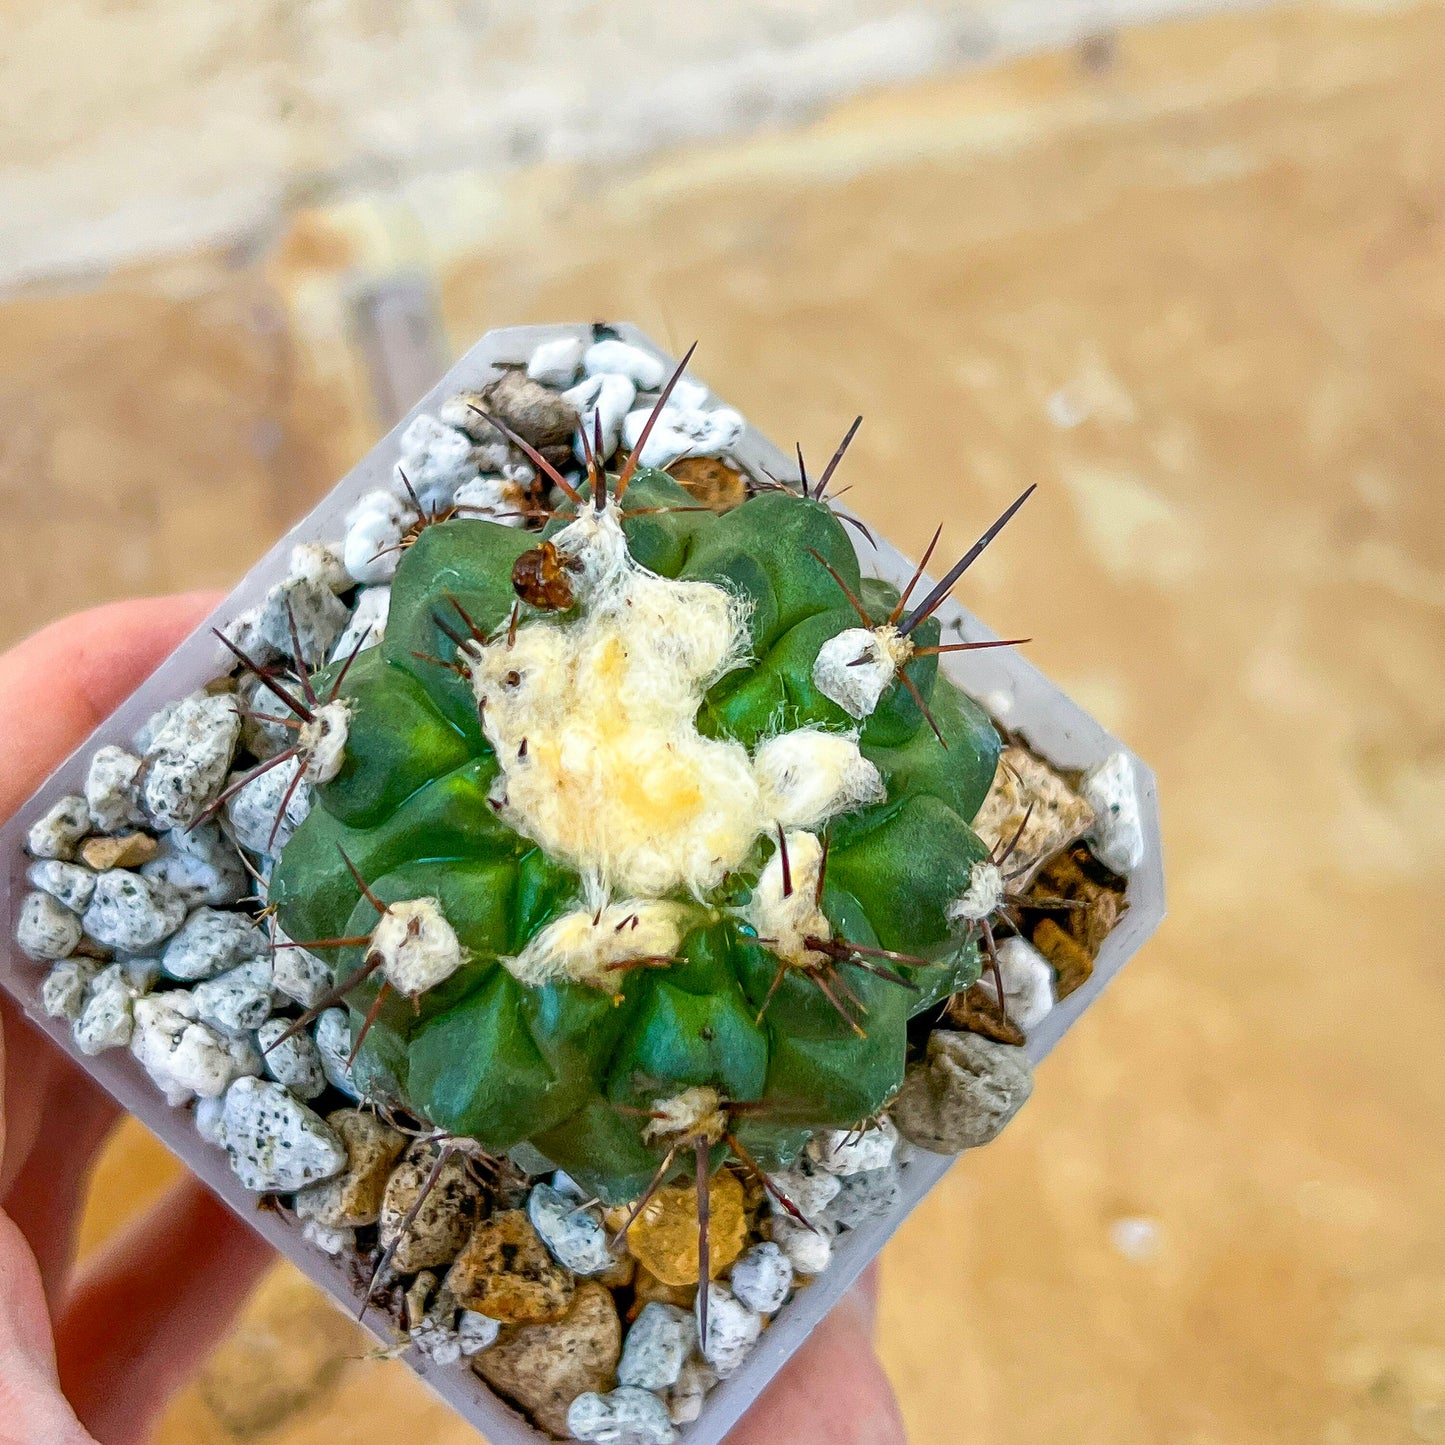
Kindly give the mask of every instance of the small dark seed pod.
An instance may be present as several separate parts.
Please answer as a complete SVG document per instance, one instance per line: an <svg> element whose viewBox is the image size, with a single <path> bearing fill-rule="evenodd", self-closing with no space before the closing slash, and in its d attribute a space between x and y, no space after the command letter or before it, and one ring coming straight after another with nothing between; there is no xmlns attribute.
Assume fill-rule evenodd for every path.
<svg viewBox="0 0 1445 1445"><path fill-rule="evenodd" d="M566 562L551 541L545 541L517 557L512 572L512 586L518 597L532 607L546 611L561 611L570 608L575 600L573 587Z"/></svg>

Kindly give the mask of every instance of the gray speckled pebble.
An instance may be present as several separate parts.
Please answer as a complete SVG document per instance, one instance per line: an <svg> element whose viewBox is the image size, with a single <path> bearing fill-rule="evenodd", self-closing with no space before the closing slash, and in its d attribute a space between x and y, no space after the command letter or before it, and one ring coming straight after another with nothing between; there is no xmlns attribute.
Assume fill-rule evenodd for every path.
<svg viewBox="0 0 1445 1445"><path fill-rule="evenodd" d="M547 1184L537 1184L529 1194L527 1206L530 1219L547 1248L558 1261L576 1274L591 1275L605 1271L617 1263L610 1248L606 1230L600 1218L590 1211L577 1208L576 1202L567 1198Z"/></svg>
<svg viewBox="0 0 1445 1445"><path fill-rule="evenodd" d="M225 1101L224 1095L216 1098L200 1098L196 1100L194 1117L197 1132L207 1143L222 1149L225 1143L224 1121Z"/></svg>
<svg viewBox="0 0 1445 1445"><path fill-rule="evenodd" d="M817 1219L839 1190L842 1184L838 1177L822 1169L805 1154L787 1169L770 1175L769 1180L778 1191L808 1219ZM786 1213L782 1206L770 1196L770 1205L774 1213Z"/></svg>
<svg viewBox="0 0 1445 1445"><path fill-rule="evenodd" d="M91 827L89 813L85 798L79 795L66 795L32 825L27 836L27 849L35 858L68 860L73 858L77 844L89 834Z"/></svg>
<svg viewBox="0 0 1445 1445"><path fill-rule="evenodd" d="M267 1074L304 1100L314 1099L325 1090L326 1080L322 1057L312 1037L303 1030L280 1042L282 1036L291 1025L291 1020L279 1018L265 1021L257 1031L257 1038Z"/></svg>
<svg viewBox="0 0 1445 1445"><path fill-rule="evenodd" d="M776 1243L764 1242L752 1247L735 1262L730 1273L729 1282L735 1296L745 1305L761 1314L772 1315L782 1306L792 1286L793 1267Z"/></svg>
<svg viewBox="0 0 1445 1445"><path fill-rule="evenodd" d="M170 889L127 870L112 869L98 875L91 901L82 918L86 934L100 944L133 954L146 954L178 930L185 918L186 908L184 901Z"/></svg>
<svg viewBox="0 0 1445 1445"><path fill-rule="evenodd" d="M82 930L80 917L47 892L33 891L26 896L19 911L15 932L16 942L27 956L36 961L51 961L68 957L81 942Z"/></svg>
<svg viewBox="0 0 1445 1445"><path fill-rule="evenodd" d="M293 1192L342 1172L348 1161L342 1140L317 1114L277 1083L246 1076L232 1084L226 1095L224 1126L226 1147L235 1173L245 1187L257 1191Z"/></svg>
<svg viewBox="0 0 1445 1445"><path fill-rule="evenodd" d="M267 770L241 788L227 800L226 810L238 842L247 849L258 854L279 855L294 831L310 812L310 785L303 781L293 788L292 784L301 766L300 760L292 758ZM245 774L238 774L228 781L228 786L238 781ZM284 801L286 814L277 825Z"/></svg>
<svg viewBox="0 0 1445 1445"><path fill-rule="evenodd" d="M49 894L67 908L78 914L83 913L92 899L97 875L94 871L82 865L58 860L37 860L27 870L27 881L35 888Z"/></svg>
<svg viewBox="0 0 1445 1445"><path fill-rule="evenodd" d="M929 1037L924 1060L909 1066L903 1084L890 1109L900 1132L914 1144L937 1153L952 1154L987 1143L999 1133L1028 1098L1032 1089L1031 1067L1025 1051L971 1033L936 1030Z"/></svg>
<svg viewBox="0 0 1445 1445"><path fill-rule="evenodd" d="M696 1323L691 1312L662 1302L652 1301L646 1304L627 1332L618 1369L618 1378L621 1383L649 1390L663 1390L676 1383L684 1363L697 1343Z"/></svg>
<svg viewBox="0 0 1445 1445"><path fill-rule="evenodd" d="M91 759L85 785L85 794L90 818L96 832L111 833L144 821L144 815L137 796L136 781L141 762L139 757L116 745L106 745L97 750Z"/></svg>
<svg viewBox="0 0 1445 1445"><path fill-rule="evenodd" d="M247 915L202 907L195 910L167 945L161 958L162 968L170 977L187 981L213 978L243 962L265 954L269 947L267 938Z"/></svg>
<svg viewBox="0 0 1445 1445"><path fill-rule="evenodd" d="M133 1030L133 1005L135 996L120 965L112 964L97 975L73 1030L76 1043L82 1052L91 1056L129 1044Z"/></svg>
<svg viewBox="0 0 1445 1445"><path fill-rule="evenodd" d="M240 730L240 717L234 697L227 694L211 695L197 694L182 700L155 734L146 753L141 800L150 817L161 828L187 827L195 821L219 790L226 777Z"/></svg>
<svg viewBox="0 0 1445 1445"><path fill-rule="evenodd" d="M880 1169L858 1172L844 1179L842 1189L825 1211L824 1219L836 1227L854 1229L871 1219L882 1217L895 1208L901 1198L901 1184L897 1166L892 1164Z"/></svg>
<svg viewBox="0 0 1445 1445"><path fill-rule="evenodd" d="M709 1286L707 1335L702 1354L720 1377L726 1379L739 1368L758 1340L762 1326L762 1317L740 1301L729 1289L715 1283Z"/></svg>
<svg viewBox="0 0 1445 1445"><path fill-rule="evenodd" d="M65 1019L73 1024L81 1015L90 986L99 971L99 965L92 960L71 958L55 963L49 972L41 988L41 1004L48 1017Z"/></svg>
<svg viewBox="0 0 1445 1445"><path fill-rule="evenodd" d="M718 1382L718 1376L706 1362L694 1356L684 1363L677 1382L663 1395L671 1421L678 1425L692 1423L699 1418L706 1395Z"/></svg>
<svg viewBox="0 0 1445 1445"><path fill-rule="evenodd" d="M140 868L143 876L169 885L191 906L204 904L214 906L238 902L250 893L250 880L236 847L214 820L189 829L173 829L163 838L164 852Z"/></svg>
<svg viewBox="0 0 1445 1445"><path fill-rule="evenodd" d="M876 1125L865 1130L826 1129L820 1131L811 1138L807 1147L807 1154L821 1169L840 1177L883 1168L891 1162L898 1142L898 1131L886 1117Z"/></svg>
<svg viewBox="0 0 1445 1445"><path fill-rule="evenodd" d="M256 625L261 638L282 657L293 658L297 650L291 631L291 622L294 618L301 659L312 670L325 665L350 616L349 610L326 583L304 577L292 577L272 588L260 606ZM283 711L278 701L277 712Z"/></svg>
<svg viewBox="0 0 1445 1445"><path fill-rule="evenodd" d="M227 1037L198 1019L195 997L186 990L175 990L134 1001L134 1031L130 1042L131 1052L173 1106L185 1102L193 1095L212 1098L220 1096L237 1077L258 1071L261 1063L250 1040Z"/></svg>
<svg viewBox="0 0 1445 1445"><path fill-rule="evenodd" d="M349 1018L346 1009L335 1007L324 1011L315 1025L314 1035L326 1078L331 1085L355 1100L361 1097L361 1091L347 1066L353 1045Z"/></svg>
<svg viewBox="0 0 1445 1445"><path fill-rule="evenodd" d="M772 1218L770 1228L772 1237L789 1261L796 1275L809 1277L824 1273L831 1261L833 1234L830 1224L822 1223L813 1228L780 1213Z"/></svg>
<svg viewBox="0 0 1445 1445"><path fill-rule="evenodd" d="M459 1314L456 1329L462 1355L466 1357L475 1356L495 1343L499 1336L501 1328L500 1322L476 1311L463 1309Z"/></svg>
<svg viewBox="0 0 1445 1445"><path fill-rule="evenodd" d="M332 987L331 971L323 960L305 949L289 946L291 941L278 928L274 935L275 949L273 957L273 985L276 990L306 1008L314 1008Z"/></svg>
<svg viewBox="0 0 1445 1445"><path fill-rule="evenodd" d="M665 1405L657 1396L646 1390L624 1385L604 1395L588 1392L578 1396L568 1408L567 1427L576 1439L602 1445L667 1445L679 1439Z"/></svg>
<svg viewBox="0 0 1445 1445"><path fill-rule="evenodd" d="M251 959L196 986L193 992L200 1019L225 1033L240 1034L260 1028L269 1017L272 1009L272 972L270 958L264 955Z"/></svg>

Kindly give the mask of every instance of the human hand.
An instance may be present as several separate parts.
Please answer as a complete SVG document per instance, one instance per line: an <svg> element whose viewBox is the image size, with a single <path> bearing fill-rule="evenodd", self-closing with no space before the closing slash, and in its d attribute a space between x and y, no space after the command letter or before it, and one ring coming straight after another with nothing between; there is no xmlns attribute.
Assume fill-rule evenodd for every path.
<svg viewBox="0 0 1445 1445"><path fill-rule="evenodd" d="M3 1029L0 1128L0 1443L16 1445L140 1445L169 1396L211 1348L272 1256L269 1247L190 1176L178 1182L147 1214L78 1271L73 1270L75 1241L88 1173L120 1109L86 1075L30 1026L7 1000L0 1007ZM216 603L210 593L105 606L59 622L0 657L0 819L11 816L52 768L133 690Z"/></svg>

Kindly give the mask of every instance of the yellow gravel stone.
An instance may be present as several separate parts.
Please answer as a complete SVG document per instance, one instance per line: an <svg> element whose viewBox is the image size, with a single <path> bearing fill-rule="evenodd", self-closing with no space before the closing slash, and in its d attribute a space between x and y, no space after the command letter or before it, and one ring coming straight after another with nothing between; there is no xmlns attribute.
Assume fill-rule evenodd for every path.
<svg viewBox="0 0 1445 1445"><path fill-rule="evenodd" d="M693 1186L674 1185L659 1189L627 1233L628 1250L645 1270L662 1284L676 1286L695 1285L699 1280L697 1189ZM729 1170L720 1170L712 1179L709 1190L710 1212L709 1237L711 1252L709 1276L713 1279L726 1270L741 1253L747 1234L742 1183Z"/></svg>

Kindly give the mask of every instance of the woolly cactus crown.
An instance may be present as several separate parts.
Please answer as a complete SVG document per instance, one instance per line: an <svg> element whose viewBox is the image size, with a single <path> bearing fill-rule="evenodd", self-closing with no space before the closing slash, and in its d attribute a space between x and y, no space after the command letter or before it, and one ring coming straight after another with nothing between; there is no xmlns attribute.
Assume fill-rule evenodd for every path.
<svg viewBox="0 0 1445 1445"><path fill-rule="evenodd" d="M497 1153L529 1145L608 1201L635 1199L689 1138L771 1168L793 1157L810 1129L852 1125L879 1110L903 1080L907 1019L974 980L980 962L958 911L990 855L969 826L994 778L1000 741L981 710L937 671L938 625L927 615L947 586L909 612L893 587L861 576L853 542L822 495L762 488L722 515L702 508L667 473L628 465L609 487L598 467L581 489L555 478L569 498L541 535L459 515L421 528L398 566L385 640L319 680L345 709L345 751L276 865L270 891L282 929L331 961L360 1043L355 1073L373 1095Z"/></svg>

